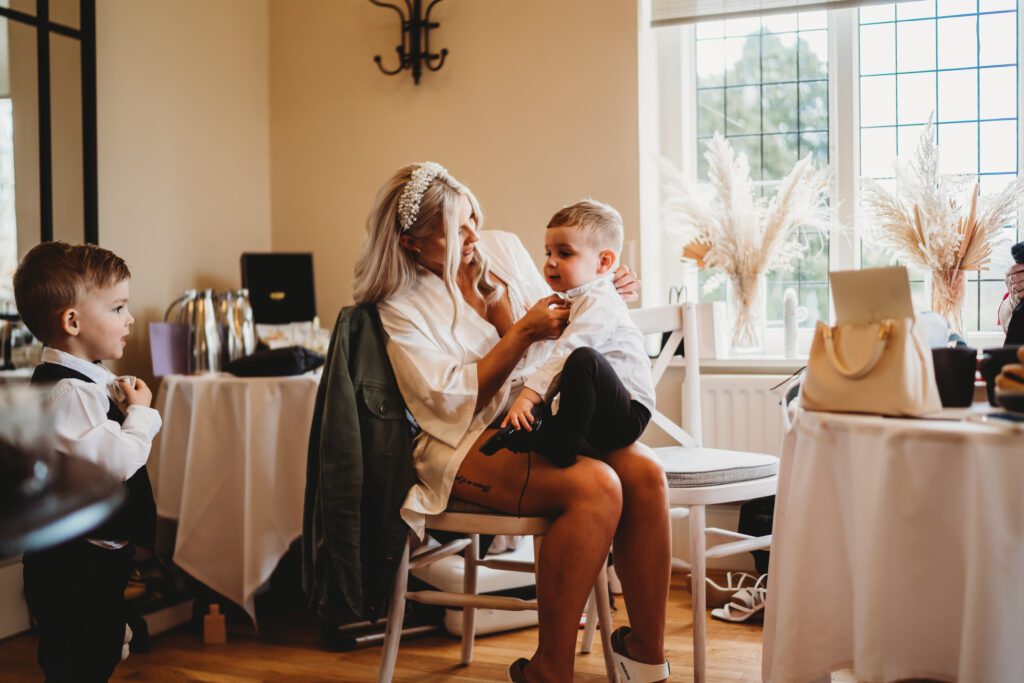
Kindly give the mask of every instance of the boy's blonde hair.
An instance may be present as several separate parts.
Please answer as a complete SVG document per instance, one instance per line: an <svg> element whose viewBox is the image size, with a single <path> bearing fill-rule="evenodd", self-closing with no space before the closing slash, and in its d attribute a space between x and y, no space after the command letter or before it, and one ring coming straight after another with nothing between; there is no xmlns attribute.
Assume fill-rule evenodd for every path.
<svg viewBox="0 0 1024 683"><path fill-rule="evenodd" d="M61 312L82 302L91 288L111 286L130 278L131 274L125 261L112 252L91 244L73 245L60 241L41 243L32 248L21 261L13 280L16 303L20 316L34 336L46 344L53 343L59 336Z"/></svg>
<svg viewBox="0 0 1024 683"><path fill-rule="evenodd" d="M608 204L588 198L561 209L549 221L547 228L574 227L585 233L591 244L599 250L611 249L620 254L624 237L624 228L621 216L617 210Z"/></svg>

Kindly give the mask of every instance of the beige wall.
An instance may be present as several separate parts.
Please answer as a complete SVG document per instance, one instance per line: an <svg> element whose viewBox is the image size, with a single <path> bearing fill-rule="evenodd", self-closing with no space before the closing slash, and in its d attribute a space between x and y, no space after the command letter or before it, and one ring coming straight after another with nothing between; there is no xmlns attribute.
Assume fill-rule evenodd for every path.
<svg viewBox="0 0 1024 683"><path fill-rule="evenodd" d="M242 251L270 249L269 99L268 94L268 8L266 0L147 0L101 0L97 5L98 150L100 243L125 258L133 270L132 309L138 323L120 368L146 376L150 370L146 321L162 319L164 308L187 287L239 287L239 258Z"/></svg>
<svg viewBox="0 0 1024 683"><path fill-rule="evenodd" d="M449 48L448 61L440 72L425 74L417 87L407 73L389 77L380 74L371 58L378 53L392 67L399 33L396 14L364 2L329 0L272 0L270 4L270 70L273 249L314 252L319 311L325 325L330 325L339 307L351 302L352 271L363 239L365 218L377 189L400 164L427 159L439 161L478 194L489 226L517 231L534 254L541 255L543 226L555 209L589 194L618 206L627 224L627 241L636 237L639 212L637 118L637 4L631 1L593 2L586 0L447 0L435 8L434 18L442 24L433 37L433 49Z"/></svg>

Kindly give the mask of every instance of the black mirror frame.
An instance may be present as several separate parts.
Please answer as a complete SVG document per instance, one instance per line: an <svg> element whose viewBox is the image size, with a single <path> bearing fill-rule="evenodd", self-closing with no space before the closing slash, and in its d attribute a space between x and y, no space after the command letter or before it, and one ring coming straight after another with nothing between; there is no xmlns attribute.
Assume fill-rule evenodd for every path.
<svg viewBox="0 0 1024 683"><path fill-rule="evenodd" d="M49 16L49 0L36 0L36 16L0 6L0 17L37 27L37 48L39 132L40 202L40 242L53 241L51 110L50 79L50 31L81 41L81 56L83 169L83 193L84 239L86 243L98 244L98 194L97 171L95 0L80 0L79 29L52 22Z"/></svg>

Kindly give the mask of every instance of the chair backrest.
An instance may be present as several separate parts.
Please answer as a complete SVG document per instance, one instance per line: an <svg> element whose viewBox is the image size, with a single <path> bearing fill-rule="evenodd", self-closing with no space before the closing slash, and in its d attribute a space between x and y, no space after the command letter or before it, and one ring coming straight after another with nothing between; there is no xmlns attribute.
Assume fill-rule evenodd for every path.
<svg viewBox="0 0 1024 683"><path fill-rule="evenodd" d="M657 387L682 341L684 348L684 361L685 379L683 385L683 421L689 432L658 410L652 412L652 421L683 446L700 446L702 442L700 399L699 340L697 322L696 305L692 303L676 304L630 310L633 322L643 334L670 334L652 367L653 384Z"/></svg>

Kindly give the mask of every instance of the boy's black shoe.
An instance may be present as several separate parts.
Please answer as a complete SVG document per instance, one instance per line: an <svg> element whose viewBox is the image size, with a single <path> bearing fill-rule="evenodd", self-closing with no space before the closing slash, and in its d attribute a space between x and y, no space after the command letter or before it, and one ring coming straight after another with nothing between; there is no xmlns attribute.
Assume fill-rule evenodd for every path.
<svg viewBox="0 0 1024 683"><path fill-rule="evenodd" d="M522 452L530 452L535 450L534 445L544 420L548 415L547 405L543 403L534 404L532 411L535 421L531 424L532 432L524 429L518 429L511 424L501 429L482 445L480 451L485 455L489 456L502 449L517 453Z"/></svg>

